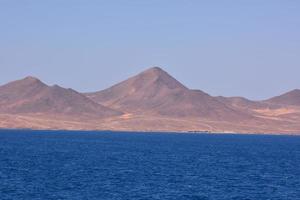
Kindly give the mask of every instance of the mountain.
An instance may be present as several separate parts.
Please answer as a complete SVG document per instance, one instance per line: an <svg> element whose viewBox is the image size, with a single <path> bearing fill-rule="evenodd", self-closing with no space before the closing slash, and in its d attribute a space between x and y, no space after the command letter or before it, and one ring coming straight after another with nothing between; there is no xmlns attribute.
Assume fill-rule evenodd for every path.
<svg viewBox="0 0 300 200"><path fill-rule="evenodd" d="M14 81L0 87L0 128L58 129L75 130L105 130L128 131L165 131L200 132L261 133L300 134L300 90L294 90L285 94L263 101L254 101L241 97L214 97L200 90L191 90L185 86L159 67L153 67L138 74L107 89L97 92L83 94L71 89L63 88L57 85L49 86L34 77L27 77L21 80Z"/></svg>
<svg viewBox="0 0 300 200"><path fill-rule="evenodd" d="M251 109L263 107L265 106L260 103L262 102L257 101L253 101L243 97L227 97L219 96L215 98L218 98L220 102L221 101L228 105L238 108Z"/></svg>
<svg viewBox="0 0 300 200"><path fill-rule="evenodd" d="M300 106L300 90L298 89L296 89L286 93L279 96L274 97L267 100L265 101L268 103L278 105L295 106Z"/></svg>
<svg viewBox="0 0 300 200"><path fill-rule="evenodd" d="M89 99L83 95L71 89L66 89L61 87L57 85L49 86L45 84L36 78L32 77L26 77L26 78L9 83L0 87L0 113L19 114L41 114L80 115L78 116L93 115L99 117L107 117L119 115L122 113L96 103Z"/></svg>
<svg viewBox="0 0 300 200"><path fill-rule="evenodd" d="M233 107L238 110L241 110L250 114L255 115L259 113L256 113L262 110L274 110L282 108L282 106L268 102L264 101L256 101L250 100L246 98L242 97L226 97L218 96L217 99L227 105Z"/></svg>
<svg viewBox="0 0 300 200"><path fill-rule="evenodd" d="M234 119L238 120L243 119L251 117L250 116L225 104L217 99L200 90L191 90L179 82L162 69L157 67L153 67L135 76L102 91L87 94L85 95L96 102L112 108L120 110L127 113L141 114L145 114L157 116L162 116L178 118L197 118L230 120Z"/></svg>

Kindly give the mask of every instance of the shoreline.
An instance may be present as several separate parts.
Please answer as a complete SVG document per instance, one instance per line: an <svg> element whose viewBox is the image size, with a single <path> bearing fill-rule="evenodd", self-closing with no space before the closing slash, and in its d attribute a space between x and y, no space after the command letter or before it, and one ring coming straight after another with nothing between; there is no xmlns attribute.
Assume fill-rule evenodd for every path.
<svg viewBox="0 0 300 200"><path fill-rule="evenodd" d="M204 135L259 135L264 136L268 135L273 136L300 136L300 133L260 133L246 132L242 133L236 132L224 132L218 131L220 132L208 131L172 131L144 130L96 130L90 129L92 130L83 130L57 129L40 129L20 128L0 128L0 132L3 131L32 131L37 132L41 131L42 132L57 132L61 131L68 132L98 132L119 133L135 133L135 134L139 133L160 134L183 134Z"/></svg>

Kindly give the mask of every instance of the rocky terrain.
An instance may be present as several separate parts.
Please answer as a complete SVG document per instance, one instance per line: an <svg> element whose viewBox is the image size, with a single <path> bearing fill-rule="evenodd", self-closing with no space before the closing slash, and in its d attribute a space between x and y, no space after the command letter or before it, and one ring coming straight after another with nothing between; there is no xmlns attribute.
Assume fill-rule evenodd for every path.
<svg viewBox="0 0 300 200"><path fill-rule="evenodd" d="M34 77L27 77L21 80L14 81L0 87L0 128L58 129L77 130L112 130L135 131L163 131L196 132L247 133L300 134L300 90L294 90L279 96L262 101L252 101L242 97L214 97L200 90L191 90L160 68L154 67L102 91L83 94L71 89L66 89L56 85L50 87Z"/></svg>

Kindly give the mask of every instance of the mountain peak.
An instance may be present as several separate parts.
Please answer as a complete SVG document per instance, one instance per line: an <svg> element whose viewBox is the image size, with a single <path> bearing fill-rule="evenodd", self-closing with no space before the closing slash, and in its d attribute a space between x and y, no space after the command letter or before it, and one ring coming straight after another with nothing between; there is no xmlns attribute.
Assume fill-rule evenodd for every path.
<svg viewBox="0 0 300 200"><path fill-rule="evenodd" d="M168 73L161 68L159 67L152 67L148 69L147 69L139 74L144 75L146 75L154 77L163 76L167 76L165 75L171 76Z"/></svg>
<svg viewBox="0 0 300 200"><path fill-rule="evenodd" d="M165 72L163 69L157 66L153 66L155 67L152 67L144 71L145 72L155 72L158 73L156 72L160 73L161 72Z"/></svg>
<svg viewBox="0 0 300 200"><path fill-rule="evenodd" d="M122 112L111 109L96 103L92 101L83 95L73 90L63 88L58 85L49 86L45 84L38 79L32 76L28 76L20 80L14 81L0 87L0 113L8 113L13 114L20 113L25 114L25 113L49 115L55 114L73 116L83 116L88 115L98 117L107 117L121 115Z"/></svg>
<svg viewBox="0 0 300 200"><path fill-rule="evenodd" d="M158 67L152 67L130 78L107 89L102 91L87 94L87 96L96 102L112 108L120 110L124 112L139 114L143 113L143 114L147 113L153 116L157 116L186 118L191 117L213 119L218 119L222 117L229 119L238 119L242 117L248 117L248 115L239 112L227 107L224 103L220 102L209 95L199 90L190 90L162 69Z"/></svg>
<svg viewBox="0 0 300 200"><path fill-rule="evenodd" d="M32 76L28 76L24 78L16 81L14 81L8 84L8 85L12 85L18 87L25 87L32 86L30 87L41 86L47 86L47 85L37 78Z"/></svg>
<svg viewBox="0 0 300 200"><path fill-rule="evenodd" d="M25 78L10 82L0 87L0 89L2 92L8 90L6 91L14 90L18 90L19 92L23 92L26 90L34 88L39 88L46 87L47 85L41 81L39 79L32 76L27 76Z"/></svg>
<svg viewBox="0 0 300 200"><path fill-rule="evenodd" d="M178 81L168 73L161 68L159 67L152 67L148 69L133 77L135 83L140 83L137 85L142 86L147 86L160 88L167 87L170 89L187 89L183 84Z"/></svg>
<svg viewBox="0 0 300 200"><path fill-rule="evenodd" d="M34 82L42 82L37 78L32 76L29 76L25 77L23 80L22 78L23 81Z"/></svg>

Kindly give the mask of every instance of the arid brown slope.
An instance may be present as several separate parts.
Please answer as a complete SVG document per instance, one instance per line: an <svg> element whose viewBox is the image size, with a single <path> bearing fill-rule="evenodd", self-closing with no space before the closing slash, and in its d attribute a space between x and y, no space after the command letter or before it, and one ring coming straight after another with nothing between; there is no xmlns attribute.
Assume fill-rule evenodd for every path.
<svg viewBox="0 0 300 200"><path fill-rule="evenodd" d="M298 89L296 89L286 93L279 96L274 97L265 101L268 103L277 105L294 106L300 106L300 90Z"/></svg>
<svg viewBox="0 0 300 200"><path fill-rule="evenodd" d="M300 120L300 90L294 90L279 96L272 98L268 100L260 101L252 101L242 97L218 97L220 101L221 101L236 108L237 109L241 110L261 119L271 119L276 121L273 121L274 125L269 125L271 126L279 128L279 126L283 127L285 126L289 127L294 126L290 124L299 124Z"/></svg>
<svg viewBox="0 0 300 200"><path fill-rule="evenodd" d="M108 89L95 93L81 94L71 89L67 89L57 86L49 86L32 77L12 82L0 87L0 128L60 129L77 130L114 130L137 131L200 131L223 132L254 133L287 133L300 134L300 101L299 90L295 90L277 97L264 101L252 101L242 97L213 97L199 90L190 90L160 68L155 67L141 73Z"/></svg>
<svg viewBox="0 0 300 200"><path fill-rule="evenodd" d="M99 117L109 117L119 115L122 113L106 107L105 107L92 101L83 95L71 89L67 89L60 87L56 85L52 86L49 86L43 83L39 80L33 77L27 77L27 78L9 83L5 85L0 87L0 113L11 114L32 114L73 115L82 116L87 115L91 115Z"/></svg>
<svg viewBox="0 0 300 200"><path fill-rule="evenodd" d="M190 90L168 74L168 73L157 67L153 67L131 78L100 92L90 93L87 96L97 102L110 107L129 113L159 116L163 116L175 118L180 118L184 117L193 118L200 118L218 120L238 120L251 118L251 116L225 104L217 99L199 90Z"/></svg>

